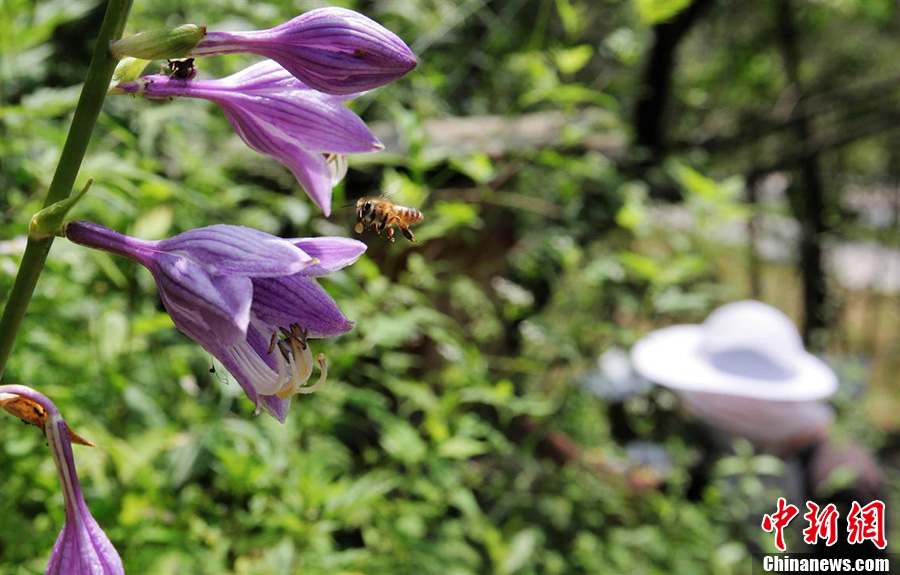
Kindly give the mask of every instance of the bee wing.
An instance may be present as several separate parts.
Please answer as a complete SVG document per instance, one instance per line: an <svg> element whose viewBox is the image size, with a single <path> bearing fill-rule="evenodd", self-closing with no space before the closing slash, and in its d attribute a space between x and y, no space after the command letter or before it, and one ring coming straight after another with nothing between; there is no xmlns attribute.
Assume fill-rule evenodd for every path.
<svg viewBox="0 0 900 575"><path fill-rule="evenodd" d="M395 182L390 185L382 189L382 190L378 198L392 203L397 196L400 191L401 187L400 182Z"/></svg>

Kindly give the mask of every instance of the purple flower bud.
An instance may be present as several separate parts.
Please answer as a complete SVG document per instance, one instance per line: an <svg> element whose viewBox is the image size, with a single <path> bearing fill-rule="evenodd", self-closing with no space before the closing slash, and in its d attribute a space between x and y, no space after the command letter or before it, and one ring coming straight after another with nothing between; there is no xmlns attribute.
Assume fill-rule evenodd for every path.
<svg viewBox="0 0 900 575"><path fill-rule="evenodd" d="M74 439L81 443L88 443L70 431L55 405L44 395L28 387L19 385L2 385L0 389L0 406L27 422L38 426L43 430L59 474L64 497L66 516L65 523L53 548L45 575L123 575L124 571L121 559L108 538L92 516L83 497L77 475L71 444Z"/></svg>
<svg viewBox="0 0 900 575"><path fill-rule="evenodd" d="M365 244L351 239L335 237L284 239L256 230L239 226L219 225L195 229L162 241L147 241L129 237L93 223L73 221L66 224L64 234L73 242L127 257L147 267L154 276L162 300L177 328L206 349L230 371L253 403L264 408L283 423L293 393L311 393L323 383L326 375L324 355L318 354L314 361L309 339L331 337L347 332L354 326L342 313L334 301L314 279L351 264L366 250ZM319 382L307 387L314 364L320 368Z"/></svg>
<svg viewBox="0 0 900 575"><path fill-rule="evenodd" d="M190 54L197 56L243 52L261 55L278 62L292 74L314 89L331 94L348 94L376 88L400 78L416 66L417 61L411 50L399 37L376 22L354 11L336 7L327 7L313 10L269 30L245 32L209 32Z"/></svg>
<svg viewBox="0 0 900 575"><path fill-rule="evenodd" d="M342 104L356 95L332 96L310 89L273 61L264 61L223 79L215 80L186 80L163 75L147 76L136 82L120 84L113 89L119 93L134 93L149 98L162 99L180 96L207 99L220 106L237 134L254 150L272 157L289 168L310 196L322 209L326 216L330 215L332 187L341 180L342 154L373 152L384 148L358 116Z"/></svg>

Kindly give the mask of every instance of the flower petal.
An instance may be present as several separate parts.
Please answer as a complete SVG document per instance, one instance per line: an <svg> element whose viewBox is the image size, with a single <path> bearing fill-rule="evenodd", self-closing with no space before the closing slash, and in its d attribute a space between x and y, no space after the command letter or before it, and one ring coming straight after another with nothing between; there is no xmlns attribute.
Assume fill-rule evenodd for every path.
<svg viewBox="0 0 900 575"><path fill-rule="evenodd" d="M233 114L231 110L225 109L226 116L236 132L248 146L261 153L269 155L290 169L292 173L313 201L322 209L325 216L329 216L331 212L332 184L332 175L327 161L323 154L307 151L289 142L267 138L265 133L245 117Z"/></svg>
<svg viewBox="0 0 900 575"><path fill-rule="evenodd" d="M84 505L76 512L81 516L75 521L66 521L53 547L45 575L70 575L74 573L96 575L125 575L121 559L110 541Z"/></svg>
<svg viewBox="0 0 900 575"><path fill-rule="evenodd" d="M123 575L124 571L120 557L108 538L91 515L83 497L78 480L68 427L65 421L56 413L50 417L44 428L44 432L58 471L65 501L66 513L66 520L54 546L46 571L49 575L68 575L74 573L96 575Z"/></svg>
<svg viewBox="0 0 900 575"><path fill-rule="evenodd" d="M346 94L368 90L398 79L418 64L410 48L396 35L374 21L354 11L342 8L322 8L310 11L272 29L252 32L209 32L194 51L193 55L204 55L243 52L257 53L277 61L292 74L316 90L330 94Z"/></svg>
<svg viewBox="0 0 900 575"><path fill-rule="evenodd" d="M216 85L245 92L281 91L287 89L311 90L311 89L276 62L272 60L264 60L221 79L206 81L210 85Z"/></svg>
<svg viewBox="0 0 900 575"><path fill-rule="evenodd" d="M278 145L283 140L309 150L338 153L366 153L381 150L383 146L358 115L341 103L328 100L311 91L293 90L267 93L245 92L229 92L216 97L215 101L230 112L229 116L243 116L242 121L249 127L260 132L262 136Z"/></svg>
<svg viewBox="0 0 900 575"><path fill-rule="evenodd" d="M248 277L286 275L291 275L300 271L312 263L312 258L289 242L267 233L248 227L220 224L188 231L158 243L159 249L184 256L201 265L210 275L239 275Z"/></svg>
<svg viewBox="0 0 900 575"><path fill-rule="evenodd" d="M358 115L342 104L347 97L330 96L311 89L288 74L276 62L275 67L256 65L221 80L183 80L160 75L143 77L140 83L120 84L119 89L151 99L166 99L179 96L205 99L215 102L231 116L242 116L242 122L252 124L254 129L262 132L268 140L285 140L310 150L337 153L364 153L384 149L382 145Z"/></svg>
<svg viewBox="0 0 900 575"><path fill-rule="evenodd" d="M301 327L309 330L309 336L316 338L331 337L345 333L355 325L345 317L334 301L316 281L300 274L292 276L273 278L257 278L253 280L254 296L251 311L252 315L267 324L277 326L286 326L297 322Z"/></svg>
<svg viewBox="0 0 900 575"><path fill-rule="evenodd" d="M147 267L155 256L156 242L148 241L126 236L108 228L91 222L79 221L68 221L63 229L66 238L77 244L120 255L138 262Z"/></svg>
<svg viewBox="0 0 900 575"><path fill-rule="evenodd" d="M365 92L336 95L321 92L307 85L288 71L280 64L274 60L266 59L243 69L225 78L201 81L207 86L215 85L247 93L255 93L293 91L297 90L309 92L309 95L328 102L345 102L363 95Z"/></svg>
<svg viewBox="0 0 900 575"><path fill-rule="evenodd" d="M361 93L384 85L399 79L416 65L403 65L400 69L384 72L356 68L357 58L354 54L320 47L306 47L300 50L277 46L256 52L276 61L312 88L330 95L348 95ZM375 61L374 55L369 51L368 60Z"/></svg>
<svg viewBox="0 0 900 575"><path fill-rule="evenodd" d="M161 75L145 77L140 83L122 84L119 89L149 98L168 98L179 96L207 99L219 105L238 136L250 147L260 153L268 155L288 167L313 200L330 216L331 189L347 170L344 154L374 152L384 147L358 115L342 104L348 98L323 94L310 88L292 76L275 62L263 62L221 80L184 80ZM331 163L322 160L326 154L336 159Z"/></svg>
<svg viewBox="0 0 900 575"><path fill-rule="evenodd" d="M357 12L339 7L327 7L310 11L269 31L279 41L269 43L273 51L270 56L314 88L329 93L356 92L376 87L400 78L417 65L416 59L409 47L395 34L373 20Z"/></svg>
<svg viewBox="0 0 900 575"><path fill-rule="evenodd" d="M249 319L253 288L250 278L238 276L210 276L203 267L190 259L172 254L162 253L156 259L151 268L164 304L177 327L183 332L206 348L216 344L231 345L245 337Z"/></svg>
<svg viewBox="0 0 900 575"><path fill-rule="evenodd" d="M244 391L246 395L254 404L263 408L280 422L284 423L291 402L290 398L283 400L274 395L260 395L255 386L252 374L245 372L241 363L235 359L230 351L218 347L214 350L208 349L232 375ZM261 359L274 373L278 369L273 355L268 353L267 349L270 335L261 333L252 323L248 328L247 337L247 342Z"/></svg>
<svg viewBox="0 0 900 575"><path fill-rule="evenodd" d="M326 217L330 216L333 188L332 172L325 157L315 152L308 152L299 148L291 148L286 146L276 158L290 169L292 173L310 197L322 210Z"/></svg>
<svg viewBox="0 0 900 575"><path fill-rule="evenodd" d="M245 372L240 363L233 356L228 347L216 344L206 350L213 354L234 377L247 396L255 405L259 405L261 397L255 387L252 374ZM246 338L251 347L255 350L262 360L270 369L275 370L275 362L273 357L266 353L266 348L268 344L268 337L261 334L259 330L252 324L248 326Z"/></svg>
<svg viewBox="0 0 900 575"><path fill-rule="evenodd" d="M316 238L298 238L290 240L293 244L318 261L318 262L304 269L301 274L307 276L321 276L343 268L352 264L366 251L367 247L364 243L353 239L341 237L318 237Z"/></svg>
<svg viewBox="0 0 900 575"><path fill-rule="evenodd" d="M266 396L261 396L260 404L277 420L282 423L286 421L286 416L291 404L291 397L282 400L275 395L268 395Z"/></svg>

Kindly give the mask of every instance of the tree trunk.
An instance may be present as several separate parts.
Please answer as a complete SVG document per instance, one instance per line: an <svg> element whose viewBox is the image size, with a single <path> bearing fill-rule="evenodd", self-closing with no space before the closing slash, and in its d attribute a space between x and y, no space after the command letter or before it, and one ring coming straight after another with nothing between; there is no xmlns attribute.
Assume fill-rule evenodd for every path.
<svg viewBox="0 0 900 575"><path fill-rule="evenodd" d="M750 209L748 224L748 275L751 299L759 300L762 296L762 268L757 249L760 219L758 196L760 176L748 176L745 183L746 201Z"/></svg>
<svg viewBox="0 0 900 575"><path fill-rule="evenodd" d="M653 40L642 76L642 83L634 110L635 143L649 151L652 159L657 159L664 154L666 147L664 134L666 114L671 97L671 87L676 65L676 56L678 45L698 20L704 10L713 3L712 0L694 0L689 6L669 21L653 26Z"/></svg>
<svg viewBox="0 0 900 575"><path fill-rule="evenodd" d="M818 153L809 155L800 162L799 176L789 189L791 204L795 216L801 226L800 263L803 287L804 319L802 330L804 341L809 344L814 333L828 326L826 313L827 289L822 257L821 238L826 231L825 214L825 196ZM796 144L802 147L813 141L812 127L808 117L803 114L803 85L798 73L800 60L798 31L793 18L793 8L791 0L781 0L779 4L778 29L783 60L790 87L798 97L793 113L797 119L793 130Z"/></svg>

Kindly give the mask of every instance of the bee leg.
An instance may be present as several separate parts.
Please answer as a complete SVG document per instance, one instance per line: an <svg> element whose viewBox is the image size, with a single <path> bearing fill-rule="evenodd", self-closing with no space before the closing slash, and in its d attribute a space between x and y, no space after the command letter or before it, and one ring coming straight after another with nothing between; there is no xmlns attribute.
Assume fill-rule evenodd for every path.
<svg viewBox="0 0 900 575"><path fill-rule="evenodd" d="M392 227L388 227L388 231L387 236L389 240L393 243L395 242L394 233L394 228Z"/></svg>
<svg viewBox="0 0 900 575"><path fill-rule="evenodd" d="M405 226L401 226L401 231L406 238L410 241L414 243L418 243L413 234L409 229L409 228Z"/></svg>
<svg viewBox="0 0 900 575"><path fill-rule="evenodd" d="M357 222L354 227L354 231L358 234L361 234L364 230L364 225L362 221L357 221Z"/></svg>

